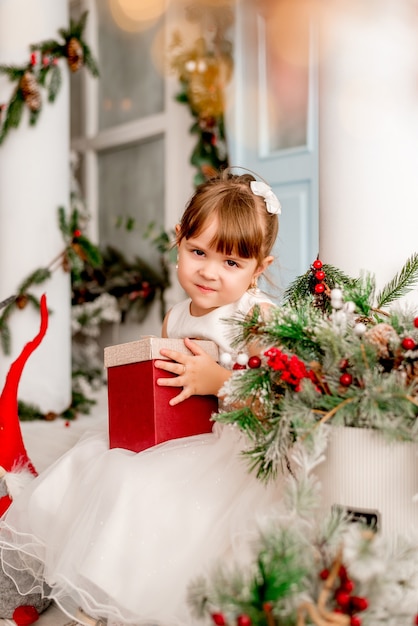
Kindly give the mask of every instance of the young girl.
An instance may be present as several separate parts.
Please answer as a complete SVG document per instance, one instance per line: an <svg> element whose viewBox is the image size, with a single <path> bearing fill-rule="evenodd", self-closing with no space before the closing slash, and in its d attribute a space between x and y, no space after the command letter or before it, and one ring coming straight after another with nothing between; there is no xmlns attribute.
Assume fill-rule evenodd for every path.
<svg viewBox="0 0 418 626"><path fill-rule="evenodd" d="M38 590L46 580L49 595L78 624L117 624L191 626L195 623L188 610L187 591L189 582L220 559L246 559L251 538L257 532L257 521L274 507L280 496L280 484L265 485L251 475L241 453L246 443L242 434L231 426L215 425L212 433L169 441L139 453L118 449L109 450L107 436L87 436L40 476L13 502L0 526L0 544L3 569L18 582L20 570L30 571L40 582ZM278 232L279 202L268 186L249 175L238 176L226 173L200 186L190 201L176 231L179 281L189 298L173 307L164 320L163 336L183 338L192 355L187 355L171 350L160 351L171 360L157 360L156 366L178 376L159 379L159 384L178 387L180 391L170 402L176 405L192 395L217 394L232 372L211 359L191 338L211 339L218 344L223 362L237 358L231 346L231 327L224 320L249 311L257 304L267 315L271 302L254 289L257 279L274 260L270 253ZM19 588L24 595L35 589Z"/></svg>

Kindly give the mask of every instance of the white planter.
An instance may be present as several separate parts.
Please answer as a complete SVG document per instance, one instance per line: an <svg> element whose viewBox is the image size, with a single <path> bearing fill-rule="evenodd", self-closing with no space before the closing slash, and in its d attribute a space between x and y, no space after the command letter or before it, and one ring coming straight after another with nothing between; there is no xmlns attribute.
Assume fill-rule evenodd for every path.
<svg viewBox="0 0 418 626"><path fill-rule="evenodd" d="M323 505L326 510L333 506L342 506L352 511L376 514L379 519L379 530L385 535L418 533L418 502L414 502L413 498L418 492L418 444L406 442L387 442L382 435L373 430L348 427L331 427L331 434L326 453L326 460L316 468L315 473L322 483Z"/></svg>

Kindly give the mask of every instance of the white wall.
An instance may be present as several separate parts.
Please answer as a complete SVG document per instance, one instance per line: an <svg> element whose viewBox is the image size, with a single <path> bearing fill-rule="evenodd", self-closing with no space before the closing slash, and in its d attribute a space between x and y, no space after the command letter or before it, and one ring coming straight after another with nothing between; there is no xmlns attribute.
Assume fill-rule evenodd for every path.
<svg viewBox="0 0 418 626"><path fill-rule="evenodd" d="M65 247L58 227L57 210L59 206L69 206L69 101L68 72L65 62L60 60L63 82L56 103L50 104L45 101L37 124L30 128L28 124L28 111L25 110L20 127L11 131L0 146L0 301L15 293L17 288L34 270L47 266ZM49 307L52 311L46 336L42 344L30 358L23 373L19 390L19 399L37 405L43 412L52 411L59 412L71 403L71 388L70 279L60 268L52 273L54 277L30 291L39 296L46 292ZM60 38L57 29L68 26L67 0L1 0L0 5L0 63L22 66L30 61L30 44L53 38ZM12 348L10 358L0 353L0 386L2 387L11 362L17 357L23 347L38 332L40 321L39 313L29 305L22 311L15 310L10 317ZM5 76L0 75L0 102L8 102L14 85Z"/></svg>
<svg viewBox="0 0 418 626"><path fill-rule="evenodd" d="M362 269L375 273L379 289L397 273L411 254L418 251L418 14L409 0L352 0L328 5L335 8L322 16L320 99L320 251L323 261L339 267L352 276L358 276Z"/></svg>

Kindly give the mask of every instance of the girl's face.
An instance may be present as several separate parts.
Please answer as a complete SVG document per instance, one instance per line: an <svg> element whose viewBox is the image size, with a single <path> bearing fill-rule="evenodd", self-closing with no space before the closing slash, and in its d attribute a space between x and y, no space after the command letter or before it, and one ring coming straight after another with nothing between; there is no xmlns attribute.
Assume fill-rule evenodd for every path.
<svg viewBox="0 0 418 626"><path fill-rule="evenodd" d="M226 255L217 251L209 246L217 231L217 220L215 220L204 228L198 236L188 239L182 239L178 247L178 279L182 287L191 299L191 314L195 316L201 316L221 306L237 301L249 287L254 277L260 275L272 261L274 257L267 257L260 266L255 258L247 259L232 255Z"/></svg>

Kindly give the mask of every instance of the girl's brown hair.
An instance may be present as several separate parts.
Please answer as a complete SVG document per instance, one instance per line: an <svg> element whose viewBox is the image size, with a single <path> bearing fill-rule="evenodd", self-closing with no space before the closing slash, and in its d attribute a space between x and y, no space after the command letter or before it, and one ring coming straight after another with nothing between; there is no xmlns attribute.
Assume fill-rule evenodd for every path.
<svg viewBox="0 0 418 626"><path fill-rule="evenodd" d="M277 215L268 213L263 198L254 194L250 187L250 182L256 180L251 174L233 175L226 169L222 174L203 183L199 186L186 207L180 222L180 226L177 236L177 245L183 238L189 239L200 234L209 219L216 217L218 221L218 230L210 245L218 251L227 255L236 254L240 257L249 259L254 258L260 263L264 258L270 254L278 233L278 220Z"/></svg>

